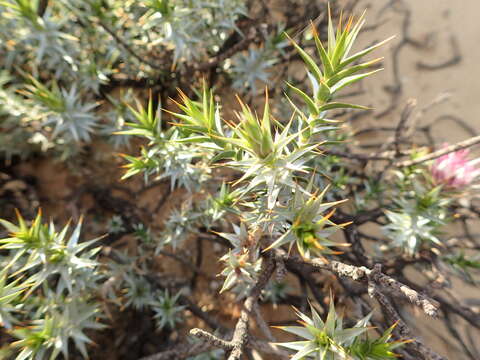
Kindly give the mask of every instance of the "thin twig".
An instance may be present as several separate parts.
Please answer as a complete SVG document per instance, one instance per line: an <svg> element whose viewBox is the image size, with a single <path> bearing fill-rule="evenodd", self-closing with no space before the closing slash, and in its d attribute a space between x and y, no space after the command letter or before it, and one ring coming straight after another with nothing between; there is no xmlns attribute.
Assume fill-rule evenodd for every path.
<svg viewBox="0 0 480 360"><path fill-rule="evenodd" d="M267 258L265 267L261 273L256 284L251 291L250 294L245 301L240 317L236 325L232 339L233 349L228 358L228 360L239 360L241 357L245 346L248 340L248 330L249 326L248 321L250 315L256 302L257 302L261 292L268 282L275 269L275 263L272 258Z"/></svg>
<svg viewBox="0 0 480 360"><path fill-rule="evenodd" d="M432 160L444 155L463 149L467 148L480 143L480 136L476 136L471 138L457 143L436 151L429 154L416 159L403 161L398 162L394 163L394 166L399 167L406 167L420 164L427 161Z"/></svg>
<svg viewBox="0 0 480 360"><path fill-rule="evenodd" d="M249 341L249 319L254 310L254 307L257 302L262 290L267 284L275 269L275 262L272 257L266 259L264 267L260 274L258 279L255 285L246 299L238 321L234 330L231 341L227 341L219 338L207 332L200 329L192 329L189 333L217 347L227 350L232 350L227 360L238 360L241 358L245 348Z"/></svg>
<svg viewBox="0 0 480 360"><path fill-rule="evenodd" d="M379 153L365 154L360 154L348 152L344 152L335 150L326 150L322 153L329 155L332 155L340 157L349 159L362 161L364 162L372 160L382 160L387 161L392 160L392 153L390 152Z"/></svg>
<svg viewBox="0 0 480 360"><path fill-rule="evenodd" d="M164 66L158 65L146 59L149 57L139 55L132 49L128 43L119 36L107 25L104 22L100 20L98 22L101 27L108 33L129 53L135 58L142 63L146 64L152 68L158 70L165 70Z"/></svg>
<svg viewBox="0 0 480 360"><path fill-rule="evenodd" d="M231 341L227 341L220 338L208 332L201 329L195 328L191 330L190 329L190 334L195 337L202 340L204 342L209 343L214 346L214 347L223 349L228 351L233 349L233 345Z"/></svg>
<svg viewBox="0 0 480 360"><path fill-rule="evenodd" d="M198 65L197 70L201 71L205 71L215 67L226 59L231 57L235 54L248 48L252 42L254 42L257 36L257 32L256 28L252 27L248 30L248 34L240 41L230 48L224 52L210 59L206 62Z"/></svg>
<svg viewBox="0 0 480 360"><path fill-rule="evenodd" d="M401 115L400 120L397 126L395 131L394 138L395 151L397 155L401 153L400 146L401 140L402 142L404 138L408 137L413 129L411 126L407 127L407 123L410 118L412 113L416 106L417 102L415 99L409 99Z"/></svg>

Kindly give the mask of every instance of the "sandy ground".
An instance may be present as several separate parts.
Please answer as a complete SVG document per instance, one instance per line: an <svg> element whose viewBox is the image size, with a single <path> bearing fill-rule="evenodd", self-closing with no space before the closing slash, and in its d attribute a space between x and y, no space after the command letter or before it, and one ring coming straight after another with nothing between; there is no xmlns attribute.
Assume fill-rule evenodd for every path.
<svg viewBox="0 0 480 360"><path fill-rule="evenodd" d="M399 53L399 70L402 89L399 105L391 114L381 119L382 123L396 124L403 106L409 98L416 98L419 109L427 106L439 96L446 92L450 94L449 100L435 106L423 117L423 122L435 121L440 115L451 115L462 119L475 130L480 131L480 102L478 98L480 83L478 64L480 57L480 25L477 14L480 9L480 2L475 0L466 0L455 2L444 0L405 0L404 2L411 11L409 30L409 37L425 47L418 47L407 44ZM356 9L368 8L366 27L379 24L377 28L360 38L360 46L368 45L375 39L379 40L394 34L396 38L376 53L385 57L384 65L385 71L366 81L367 101L376 109L373 115L377 115L389 106L389 97L383 89L384 85L392 83L393 56L392 52L403 39L402 32L403 12L395 12L392 8L384 9L391 1L383 0L361 1ZM454 130L451 122L441 121L438 126L437 137L441 140L453 142L465 139L468 135L460 127ZM434 70L421 69L417 66L419 62L429 65L438 65L452 59L457 53L452 44L452 38L458 48L458 54L461 58L458 64ZM402 6L398 5L394 7L402 10Z"/></svg>

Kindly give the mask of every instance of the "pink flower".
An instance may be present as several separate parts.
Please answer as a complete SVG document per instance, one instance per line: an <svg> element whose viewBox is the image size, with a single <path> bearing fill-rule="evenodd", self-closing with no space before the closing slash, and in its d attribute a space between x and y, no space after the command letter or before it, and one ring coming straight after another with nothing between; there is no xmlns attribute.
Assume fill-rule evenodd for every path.
<svg viewBox="0 0 480 360"><path fill-rule="evenodd" d="M436 159L435 160L431 168L431 173L436 184L443 184L449 187L458 189L466 186L473 182L478 175L480 175L480 168L476 166L480 161L480 159L468 160L469 149L463 149L442 156Z"/></svg>

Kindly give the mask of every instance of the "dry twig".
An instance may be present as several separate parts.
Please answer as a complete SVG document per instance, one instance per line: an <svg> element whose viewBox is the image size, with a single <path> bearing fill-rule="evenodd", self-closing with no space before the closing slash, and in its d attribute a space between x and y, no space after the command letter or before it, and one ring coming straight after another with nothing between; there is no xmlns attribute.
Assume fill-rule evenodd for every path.
<svg viewBox="0 0 480 360"><path fill-rule="evenodd" d="M480 143L480 136L476 136L469 139L462 141L439 150L433 152L419 158L411 160L401 161L393 164L397 167L406 167L420 164L427 161L432 160L447 154L463 149L467 148Z"/></svg>
<svg viewBox="0 0 480 360"><path fill-rule="evenodd" d="M257 302L261 292L268 282L275 269L275 263L272 257L267 258L265 266L259 276L257 282L246 299L239 320L238 320L233 333L231 341L226 341L200 329L192 329L190 333L195 336L217 347L227 350L232 350L227 360L238 360L240 359L249 340L249 320L250 316L254 310L254 307Z"/></svg>
<svg viewBox="0 0 480 360"><path fill-rule="evenodd" d="M346 277L352 280L362 282L369 282L369 277L374 280L376 284L393 296L407 298L411 303L416 305L422 309L428 316L436 317L439 305L436 301L387 275L362 266L361 267L347 264L337 261L332 261L326 262L320 259L308 260L303 260L295 256L288 256L277 251L275 256L280 256L287 265L290 262L306 267L313 271L323 270L327 270L340 277Z"/></svg>

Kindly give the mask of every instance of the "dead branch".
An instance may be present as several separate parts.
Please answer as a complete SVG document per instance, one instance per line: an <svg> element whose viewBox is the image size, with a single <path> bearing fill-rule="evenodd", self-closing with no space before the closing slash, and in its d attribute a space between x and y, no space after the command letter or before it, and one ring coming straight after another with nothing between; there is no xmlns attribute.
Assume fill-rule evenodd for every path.
<svg viewBox="0 0 480 360"><path fill-rule="evenodd" d="M429 154L416 159L397 162L398 163L394 163L394 166L399 167L406 167L420 164L430 160L432 160L447 154L463 149L471 147L476 144L480 143L480 136L476 136L469 139L462 141L439 150L433 152Z"/></svg>
<svg viewBox="0 0 480 360"><path fill-rule="evenodd" d="M233 350L227 360L238 360L242 357L243 350L248 340L248 331L249 325L248 323L249 317L252 312L253 308L259 297L262 290L267 284L276 267L273 258L267 259L265 266L263 270L260 274L257 282L250 294L245 301L240 317L236 325L231 342L233 346Z"/></svg>
<svg viewBox="0 0 480 360"><path fill-rule="evenodd" d="M392 305L389 300L380 290L375 276L381 274L381 266L375 266L367 276L368 278L368 289L369 295L377 300L385 311L390 322L397 324L395 331L402 340L408 339L412 340L406 345L411 348L423 358L427 360L447 360L436 353L428 347L416 336L414 336L412 332Z"/></svg>
<svg viewBox="0 0 480 360"><path fill-rule="evenodd" d="M347 264L337 261L331 261L327 262L320 259L308 260L300 258L296 256L288 256L280 251L276 251L276 256L281 257L286 264L290 262L303 266L312 271L325 270L329 271L340 277L347 278L356 281L368 283L369 276L385 291L396 297L402 297L407 299L413 304L419 307L428 315L433 317L437 316L439 306L437 302L426 295L422 294L387 275L362 266L361 267Z"/></svg>

